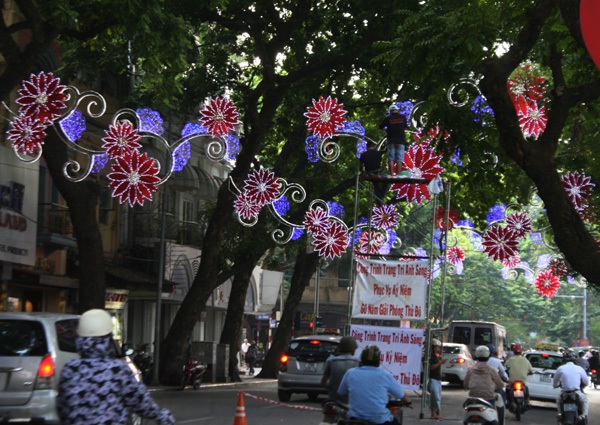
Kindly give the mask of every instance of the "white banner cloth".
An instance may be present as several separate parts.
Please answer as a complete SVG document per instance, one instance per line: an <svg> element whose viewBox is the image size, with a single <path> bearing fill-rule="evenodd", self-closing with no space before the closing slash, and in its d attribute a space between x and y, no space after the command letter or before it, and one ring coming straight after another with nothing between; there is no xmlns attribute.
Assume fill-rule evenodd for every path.
<svg viewBox="0 0 600 425"><path fill-rule="evenodd" d="M352 325L350 334L357 342L359 348L356 352L359 357L363 348L370 344L376 345L381 351L381 368L390 372L403 388L405 390L419 390L422 363L423 339L424 330L361 325Z"/></svg>
<svg viewBox="0 0 600 425"><path fill-rule="evenodd" d="M428 261L402 261L394 262L378 260L357 260L357 275L353 299L352 318L358 318L384 320L425 320L425 308L428 265Z"/></svg>

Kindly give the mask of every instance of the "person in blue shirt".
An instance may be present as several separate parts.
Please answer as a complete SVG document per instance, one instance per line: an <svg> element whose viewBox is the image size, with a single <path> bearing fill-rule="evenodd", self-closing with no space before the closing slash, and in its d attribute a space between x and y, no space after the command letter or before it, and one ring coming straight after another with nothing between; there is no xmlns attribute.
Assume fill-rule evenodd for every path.
<svg viewBox="0 0 600 425"><path fill-rule="evenodd" d="M381 355L380 349L375 345L366 345L361 354L361 366L351 369L346 372L338 389L338 395L348 395L349 401L348 418L368 421L374 424L384 425L400 425L386 406L390 395L408 404L412 402L403 389L389 372L379 368Z"/></svg>
<svg viewBox="0 0 600 425"><path fill-rule="evenodd" d="M563 354L563 360L564 364L557 369L554 375L553 382L553 387L556 388L561 387L561 392L576 391L582 404L582 417L579 418L580 423L586 423L585 421L588 416L589 410L589 401L586 395L581 391L581 387L589 385L589 379L585 370L581 367L575 364L576 355L567 349ZM557 408L560 413L560 406L561 394L557 398Z"/></svg>

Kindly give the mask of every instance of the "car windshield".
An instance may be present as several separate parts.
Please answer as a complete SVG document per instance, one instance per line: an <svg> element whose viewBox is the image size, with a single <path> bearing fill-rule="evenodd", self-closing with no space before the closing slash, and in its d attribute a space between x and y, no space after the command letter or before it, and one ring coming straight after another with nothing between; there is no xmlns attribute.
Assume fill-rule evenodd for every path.
<svg viewBox="0 0 600 425"><path fill-rule="evenodd" d="M42 356L48 353L48 348L45 333L42 323L36 321L7 319L5 320L0 320L0 356Z"/></svg>
<svg viewBox="0 0 600 425"><path fill-rule="evenodd" d="M290 343L288 350L288 356L295 357L316 357L324 360L334 353L338 345L338 342L315 340L297 340Z"/></svg>
<svg viewBox="0 0 600 425"><path fill-rule="evenodd" d="M546 369L556 369L562 365L562 356L552 356L552 355L532 353L527 356L528 359L532 366L532 367Z"/></svg>
<svg viewBox="0 0 600 425"><path fill-rule="evenodd" d="M461 347L455 346L443 346L443 353L446 354L461 354Z"/></svg>

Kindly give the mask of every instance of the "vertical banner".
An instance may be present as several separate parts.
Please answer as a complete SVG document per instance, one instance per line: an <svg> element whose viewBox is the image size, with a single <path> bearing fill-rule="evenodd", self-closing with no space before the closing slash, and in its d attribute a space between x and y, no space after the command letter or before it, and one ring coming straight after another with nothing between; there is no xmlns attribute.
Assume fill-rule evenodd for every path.
<svg viewBox="0 0 600 425"><path fill-rule="evenodd" d="M376 345L381 351L381 368L390 372L405 390L419 390L422 363L423 341L423 330L361 325L352 325L350 334L357 342L358 346L357 355L359 356L363 348L370 344Z"/></svg>
<svg viewBox="0 0 600 425"><path fill-rule="evenodd" d="M384 320L425 320L425 308L428 267L428 261L400 261L394 262L378 260L357 260L357 274L353 299L352 318Z"/></svg>

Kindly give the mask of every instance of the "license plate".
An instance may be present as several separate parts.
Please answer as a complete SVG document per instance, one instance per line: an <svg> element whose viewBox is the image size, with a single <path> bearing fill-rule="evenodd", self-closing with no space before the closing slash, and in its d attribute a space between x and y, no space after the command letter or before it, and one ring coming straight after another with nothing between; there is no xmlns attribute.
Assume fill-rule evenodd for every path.
<svg viewBox="0 0 600 425"><path fill-rule="evenodd" d="M316 364L314 363L307 363L305 366L305 371L308 372L316 372Z"/></svg>
<svg viewBox="0 0 600 425"><path fill-rule="evenodd" d="M540 382L551 382L551 376L546 374L542 374L541 376L540 374Z"/></svg>
<svg viewBox="0 0 600 425"><path fill-rule="evenodd" d="M575 412L578 410L578 406L575 404L570 403L568 404L564 404L563 406L563 410L566 412Z"/></svg>
<svg viewBox="0 0 600 425"><path fill-rule="evenodd" d="M518 391L514 391L514 397L517 398L523 398L524 396L523 391L519 390Z"/></svg>

